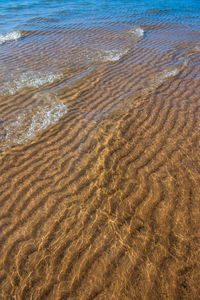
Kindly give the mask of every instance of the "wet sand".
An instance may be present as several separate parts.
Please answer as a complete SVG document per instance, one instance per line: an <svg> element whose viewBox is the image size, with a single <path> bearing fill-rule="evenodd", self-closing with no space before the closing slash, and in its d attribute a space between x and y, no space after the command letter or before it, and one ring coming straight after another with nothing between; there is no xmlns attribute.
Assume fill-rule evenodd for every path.
<svg viewBox="0 0 200 300"><path fill-rule="evenodd" d="M72 85L65 84L69 77L69 73L63 74L62 80L54 83L47 83L45 87L32 88L20 90L13 95L2 97L0 107L2 119L2 128L12 130L10 142L2 138L0 164L0 299L63 299L164 299L177 299L198 300L200 296L199 281L200 277L199 258L199 227L200 213L199 209L200 189L200 94L198 58L197 51L189 49L187 59L175 67L170 66L170 61L179 59L179 51L158 54L148 40L148 47L143 46L134 48L118 61L101 64ZM31 119L42 99L49 96L48 92L55 89L61 84L55 99L67 107L67 112L49 126L29 139L28 135L15 131L16 121L16 113L20 108L23 113L25 126L30 126L26 118ZM13 119L13 128L3 124ZM24 144L12 142L24 138ZM189 59L194 61L193 65L188 63Z"/></svg>

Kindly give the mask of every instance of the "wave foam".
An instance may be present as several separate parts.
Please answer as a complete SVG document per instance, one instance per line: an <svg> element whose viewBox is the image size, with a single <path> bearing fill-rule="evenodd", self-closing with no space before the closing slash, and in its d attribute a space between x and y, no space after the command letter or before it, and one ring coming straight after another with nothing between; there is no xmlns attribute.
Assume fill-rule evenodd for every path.
<svg viewBox="0 0 200 300"><path fill-rule="evenodd" d="M135 36L139 38L144 36L144 30L139 26L137 26L133 28L128 31L133 34Z"/></svg>
<svg viewBox="0 0 200 300"><path fill-rule="evenodd" d="M17 31L13 31L8 33L2 34L0 34L0 44L4 44L3 43L19 39L20 37L21 39L21 32L19 30L15 30Z"/></svg>
<svg viewBox="0 0 200 300"><path fill-rule="evenodd" d="M9 148L14 145L19 145L34 140L39 132L46 129L51 125L57 123L62 116L66 114L68 110L67 106L63 103L58 101L58 99L53 97L49 95L45 95L43 100L35 109L22 111L20 114L11 121L7 121L7 123L3 125L2 131L4 134L0 141L0 149L3 151Z"/></svg>
<svg viewBox="0 0 200 300"><path fill-rule="evenodd" d="M176 68L175 68L171 70L165 70L165 71L160 73L153 78L150 82L150 86L149 87L144 89L145 94L146 93L150 92L156 88L164 82L164 80L170 77L177 75L179 70Z"/></svg>
<svg viewBox="0 0 200 300"><path fill-rule="evenodd" d="M0 88L0 93L5 94L14 94L20 90L27 87L29 88L32 87L38 88L38 87L47 83L51 83L58 79L62 78L62 74L56 74L50 73L46 74L31 72L27 72L22 74L21 74L18 79L12 78L11 76L10 80L5 83L2 84Z"/></svg>
<svg viewBox="0 0 200 300"><path fill-rule="evenodd" d="M126 55L128 51L127 49L125 50L115 50L105 51L103 55L101 56L103 56L102 59L104 62L111 61L116 61L120 60L123 55L124 57L125 53Z"/></svg>

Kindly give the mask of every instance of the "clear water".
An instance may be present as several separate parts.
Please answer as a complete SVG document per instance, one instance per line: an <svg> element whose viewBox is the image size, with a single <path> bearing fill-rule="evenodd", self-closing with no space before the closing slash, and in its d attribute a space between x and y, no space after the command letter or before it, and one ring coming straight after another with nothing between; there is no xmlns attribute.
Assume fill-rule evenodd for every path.
<svg viewBox="0 0 200 300"><path fill-rule="evenodd" d="M93 0L87 1L76 0L70 1L32 1L6 1L0 0L0 54L4 60L9 54L21 55L10 45L5 45L6 42L16 41L22 35L23 38L18 42L24 47L29 45L33 55L37 55L42 52L46 56L54 57L55 65L52 61L52 67L57 64L56 57L62 60L62 67L73 67L78 58L74 59L70 55L77 51L80 54L78 60L79 64L83 65L87 60L87 63L98 59L99 49L104 45L103 50L109 50L114 51L130 44L129 39L124 35L122 44L122 36L125 30L129 30L134 26L158 26L162 24L172 25L162 29L169 31L168 38L168 42L171 43L175 40L193 40L198 38L193 33L200 29L200 0L182 1L175 0L159 1L124 1L120 0L108 1L97 1ZM53 53L52 48L47 51L47 46L59 49L57 53ZM174 32L174 28L179 26L179 32ZM67 48L69 51L65 57L63 54ZM22 68L24 64L17 63ZM49 71L49 64L45 65ZM52 70L60 69L58 66ZM90 55L93 49L94 55ZM118 40L116 39L121 34Z"/></svg>
<svg viewBox="0 0 200 300"><path fill-rule="evenodd" d="M152 1L138 0L127 1L118 0L104 1L106 0L98 1L94 0L86 1L79 0L65 1L61 0L57 1L49 0L38 0L23 1L16 0L8 1L0 0L0 33L8 32L15 29L26 30L34 30L38 29L38 24L42 23L42 18L48 19L48 26L57 27L72 27L76 25L82 24L85 26L95 26L100 24L106 26L112 26L107 23L120 21L125 23L132 22L140 22L141 18L149 18L149 12L152 12L152 15L148 21L155 22L166 20L171 23L175 22L194 27L199 28L200 24L199 19L200 21L200 0L164 0L156 0ZM45 25L43 29L40 25L39 28L45 30Z"/></svg>
<svg viewBox="0 0 200 300"><path fill-rule="evenodd" d="M153 79L148 77L148 73L144 74L138 85L133 85L129 92L123 94L123 99L129 94L134 94L138 89L151 90L146 84L154 87L165 78L165 74L171 74L188 64L199 66L198 56L200 52L200 0L182 1L175 0L159 1L136 0L130 1L114 0L108 1L104 0L100 1L91 0L87 1L78 0L66 1L57 0L6 1L0 0L0 97L9 97L11 107L15 102L12 97L16 97L18 93L27 93L30 89L36 92L40 89L56 94L59 90L71 86L77 81L107 64L119 63L123 58L128 66L139 63L143 66L150 64L152 68L151 72ZM140 49L145 55L135 58L134 54L136 49ZM164 54L166 61L161 68L159 61L163 61ZM24 114L23 109L18 106L19 114ZM191 58L191 53L195 53L195 58ZM152 63L152 56L150 50L155 57ZM196 80L200 79L196 72ZM0 119L4 119L3 114ZM155 62L157 58L159 63Z"/></svg>
<svg viewBox="0 0 200 300"><path fill-rule="evenodd" d="M105 24L109 21L116 22L120 20L125 22L132 21L136 21L146 16L149 10L156 10L160 12L159 15L154 15L151 19L155 21L162 20L162 15L167 13L169 23L174 21L195 26L199 26L199 20L200 4L199 0L184 0L180 1L176 0L153 0L149 1L145 0L138 0L126 1L118 0L104 1L106 0L98 1L93 0L87 1L78 0L66 1L62 0L58 1L50 0L43 0L18 1L20 0L8 1L0 0L0 32L7 32L14 29L30 29L37 28L37 25L30 24L31 20L38 18L50 18L49 23L53 26L55 21L60 26L73 26L80 23L86 26L94 26L99 23Z"/></svg>
<svg viewBox="0 0 200 300"><path fill-rule="evenodd" d="M0 300L82 300L136 300L199 299L199 251L200 135L200 0L87 0L0 0Z"/></svg>

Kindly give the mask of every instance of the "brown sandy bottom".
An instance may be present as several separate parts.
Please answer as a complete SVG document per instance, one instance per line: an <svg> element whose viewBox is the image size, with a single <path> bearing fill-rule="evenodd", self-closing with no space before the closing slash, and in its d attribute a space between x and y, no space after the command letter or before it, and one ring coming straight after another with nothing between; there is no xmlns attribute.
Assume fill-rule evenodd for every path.
<svg viewBox="0 0 200 300"><path fill-rule="evenodd" d="M164 73L154 76L153 62L160 61L160 66L165 65L170 58L163 55L162 59L155 53L140 49L134 49L134 55L110 64L106 64L77 82L72 88L61 89L58 99L68 107L68 111L58 122L42 132L33 141L7 149L1 153L0 168L0 299L88 299L181 299L196 300L200 299L199 239L200 161L200 94L199 77L195 77L200 71L194 66L183 64L179 69L178 75L168 77ZM34 97L36 91L26 91L13 96L16 107L29 105ZM9 119L15 109L5 97L0 106L2 114Z"/></svg>

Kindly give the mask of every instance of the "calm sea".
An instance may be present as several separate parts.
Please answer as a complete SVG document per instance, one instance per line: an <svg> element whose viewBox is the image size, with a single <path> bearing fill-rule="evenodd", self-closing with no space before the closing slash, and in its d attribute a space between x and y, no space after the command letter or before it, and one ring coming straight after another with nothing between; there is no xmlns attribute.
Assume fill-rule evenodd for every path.
<svg viewBox="0 0 200 300"><path fill-rule="evenodd" d="M35 134L56 122L68 111L66 105L55 102L55 106L48 108L49 103L53 103L59 91L67 87L72 87L75 82L107 64L119 63L127 59L127 67L133 62L133 73L135 63L148 64L152 65L152 74L155 74L154 78L149 78L147 74L143 76L137 88L133 85L129 92L133 94L139 89L143 89L147 85L149 90L166 78L177 74L182 66L190 64L199 65L200 45L200 0L181 1L177 0L154 1L136 0L129 1L115 0L89 1L75 0L67 1L57 0L6 1L0 0L0 95L1 101L6 101L6 105L13 106L12 114L4 114L4 110L1 111L2 133L1 151L15 144L21 144L35 138ZM41 106L41 111L35 112L36 120L29 116L29 112L35 109L32 105L35 101L27 103L25 112L23 106L16 104L16 97L24 97L31 91L41 91L43 86L48 105ZM161 66L153 61L151 53L163 62L163 55L168 56L166 63ZM136 58L132 55L136 49L141 49L141 56ZM16 127L20 137L13 136L10 132ZM156 70L163 71L163 75L156 76ZM40 121L40 115L45 115L45 121ZM32 121L24 120L24 114ZM191 58L191 53L195 54L195 59ZM196 72L196 79L200 78ZM28 129L25 134L23 128ZM124 97L128 96L124 91Z"/></svg>
<svg viewBox="0 0 200 300"><path fill-rule="evenodd" d="M0 0L0 300L200 300L199 236L200 153L200 0L18 0Z"/></svg>

